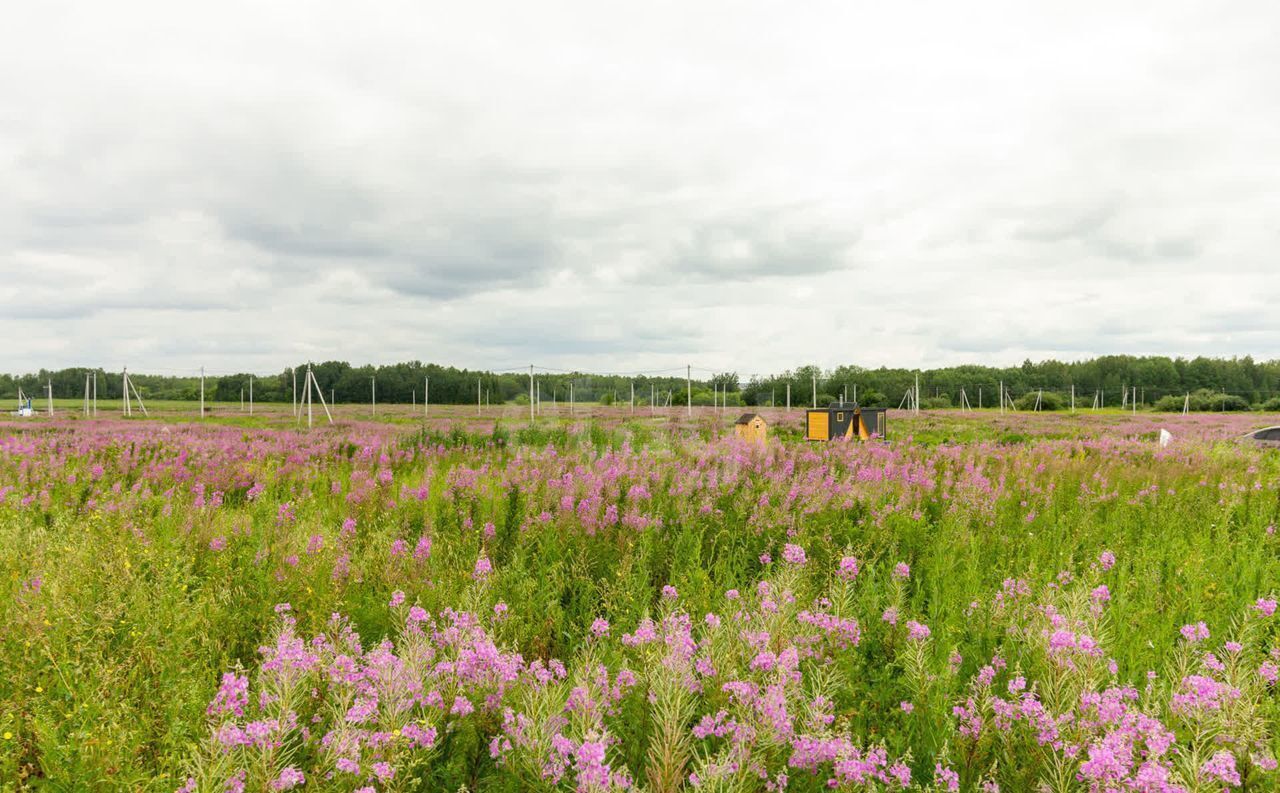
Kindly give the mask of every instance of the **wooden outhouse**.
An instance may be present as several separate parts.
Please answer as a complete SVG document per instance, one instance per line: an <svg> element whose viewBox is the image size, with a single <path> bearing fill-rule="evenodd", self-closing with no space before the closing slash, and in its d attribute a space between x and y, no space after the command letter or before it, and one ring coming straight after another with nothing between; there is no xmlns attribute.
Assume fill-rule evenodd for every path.
<svg viewBox="0 0 1280 793"><path fill-rule="evenodd" d="M750 441L764 443L767 439L767 424L761 415L747 412L738 418L734 426L735 435L739 438Z"/></svg>

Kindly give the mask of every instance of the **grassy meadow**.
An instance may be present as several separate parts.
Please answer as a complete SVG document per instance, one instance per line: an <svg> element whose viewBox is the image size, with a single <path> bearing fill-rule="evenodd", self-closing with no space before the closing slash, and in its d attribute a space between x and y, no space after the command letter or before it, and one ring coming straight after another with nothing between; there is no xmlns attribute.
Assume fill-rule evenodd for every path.
<svg viewBox="0 0 1280 793"><path fill-rule="evenodd" d="M48 417L0 420L0 789L18 790L297 791L737 790L1280 790L1280 614L1280 453L1237 440L1276 415L891 411L887 442L814 444L801 440L802 411L765 410L771 442L757 447L732 437L733 413L562 404L530 424L527 407L393 406L337 405L332 427L317 404L312 430L281 405L212 404L203 421L190 403L149 403L150 417L125 419L105 400L93 420L67 399ZM1162 427L1175 439L1164 449L1155 440Z"/></svg>

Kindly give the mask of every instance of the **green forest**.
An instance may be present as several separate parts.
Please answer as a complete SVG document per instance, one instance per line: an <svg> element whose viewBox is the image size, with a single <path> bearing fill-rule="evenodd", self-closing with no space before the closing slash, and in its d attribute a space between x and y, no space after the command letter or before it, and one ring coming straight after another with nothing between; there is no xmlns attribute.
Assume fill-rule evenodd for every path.
<svg viewBox="0 0 1280 793"><path fill-rule="evenodd" d="M791 406L819 404L843 398L869 406L897 407L919 378L921 408L938 408L954 406L994 407L1001 384L1019 408L1063 409L1069 407L1073 388L1077 407L1118 407L1135 399L1139 408L1167 410L1216 410L1280 409L1280 361L1256 362L1251 358L1179 358L1117 355L1075 362L1049 360L1005 368L969 365L922 370L849 365L827 370L810 364L767 377L742 378L735 372L693 371L692 400L694 405L785 406L789 389ZM341 404L369 403L375 386L378 403L421 403L426 389L432 404L528 403L530 387L528 371L489 372L412 361L382 366L354 366L346 362L330 361L311 365L325 396ZM627 403L634 397L636 404L685 405L689 386L681 369L659 376L535 370L536 395L545 403L574 399L578 402ZM268 375L244 373L205 377L205 396L209 401L237 402L252 389L254 402L292 402L296 371L299 390L307 364ZM20 390L38 400L44 398L51 384L54 398L81 398L94 369L68 368L20 375L0 374L0 399L16 399ZM130 379L144 399L199 400L200 377L130 373ZM97 369L97 395L101 399L120 399L123 374Z"/></svg>

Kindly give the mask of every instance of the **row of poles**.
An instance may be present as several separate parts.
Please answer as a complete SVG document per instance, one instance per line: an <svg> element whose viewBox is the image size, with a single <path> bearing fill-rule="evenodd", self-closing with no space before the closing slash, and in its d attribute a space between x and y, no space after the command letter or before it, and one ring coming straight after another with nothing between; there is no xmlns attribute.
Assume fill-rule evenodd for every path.
<svg viewBox="0 0 1280 793"><path fill-rule="evenodd" d="M298 395L296 370L291 370L293 379L292 397L295 420L299 423L305 408L308 427L314 425L313 394L318 398L330 425L334 422L328 405L333 402L333 389L327 403L310 364L305 371L302 399ZM143 415L150 415L125 366L122 372L123 416L132 416L134 400ZM84 416L97 416L97 371L86 374L83 405ZM541 384L537 381L534 364L529 366L529 404L531 421L541 413ZM913 386L908 389L898 407L918 415L920 408L920 386L918 373ZM998 387L1000 413L1017 409L1010 392L1000 380ZM1121 409L1129 407L1136 413L1140 389L1124 385ZM720 412L727 409L727 388L714 383L713 408ZM481 414L488 395L483 388L482 378L477 378L477 415ZM687 415L692 416L692 382L691 365L686 367L687 395ZM200 367L200 418L205 417L205 369ZM1095 390L1091 410L1105 409L1105 391ZM424 381L423 416L429 417L429 376ZM959 408L965 412L973 409L965 389L961 387ZM251 375L248 384L248 414L254 413L253 380ZM376 377L371 377L371 413L376 417ZM54 415L51 377L47 382L48 414ZM652 383L649 404L651 414L656 412L658 395ZM817 378L815 374L812 378L812 406L817 409ZM31 401L19 387L18 398L20 411ZM1070 388L1070 411L1076 411L1076 391L1073 383ZM1040 411L1043 399L1043 389L1039 389L1032 411ZM629 405L631 412L635 412L635 384L631 382ZM570 413L575 412L574 384L569 383ZM786 410L791 411L791 385L786 383ZM983 393L981 385L978 389L978 410L983 408ZM1183 415L1189 412L1189 393L1184 396ZM663 408L671 407L672 392L668 390ZM245 410L245 389L241 387L241 411ZM847 386L840 396L842 403L849 397ZM857 399L857 385L853 384L852 396L855 403ZM416 389L412 398L416 412ZM774 405L775 394L771 394L770 406ZM553 391L553 407L557 397Z"/></svg>
<svg viewBox="0 0 1280 793"><path fill-rule="evenodd" d="M1122 388L1122 402L1121 409L1130 408L1135 414L1139 403L1139 387L1130 387L1125 384ZM1000 412L1004 413L1006 408L1012 411L1018 410L1010 392L1000 380L998 387ZM909 410L919 413L919 384L917 375L916 385L905 394L899 409L905 404ZM1099 389L1094 391L1091 410L1105 409L1105 391ZM967 412L973 410L973 405L968 399L966 389L962 387L960 393L960 409ZM1042 409L1044 389L1038 389L1032 411L1037 412ZM1070 387L1069 408L1071 412L1076 412L1076 390L1073 383ZM1184 395L1183 416L1189 413L1190 393ZM983 408L983 393L980 385L978 389L978 410Z"/></svg>

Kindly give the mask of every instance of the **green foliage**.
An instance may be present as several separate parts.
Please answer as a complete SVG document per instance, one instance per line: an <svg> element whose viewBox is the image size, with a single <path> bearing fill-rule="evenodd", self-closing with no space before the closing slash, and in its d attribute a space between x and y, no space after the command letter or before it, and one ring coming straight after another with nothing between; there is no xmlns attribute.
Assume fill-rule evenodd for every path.
<svg viewBox="0 0 1280 793"><path fill-rule="evenodd" d="M1214 412L1246 411L1250 409L1250 404L1248 400L1243 397L1232 394L1216 394L1209 401L1207 409Z"/></svg>
<svg viewBox="0 0 1280 793"><path fill-rule="evenodd" d="M886 395L873 389L865 389L858 392L858 403L863 406L868 407L896 407L896 405L888 405L889 400Z"/></svg>
<svg viewBox="0 0 1280 793"><path fill-rule="evenodd" d="M1061 395L1048 391L1040 392L1029 392L1016 400L1015 405L1018 410L1029 411L1037 410L1044 411L1056 411L1065 409L1068 405Z"/></svg>
<svg viewBox="0 0 1280 793"><path fill-rule="evenodd" d="M1156 411L1181 412L1187 404L1190 412L1221 412L1244 411L1251 409L1249 402L1242 397L1231 394L1224 394L1207 389L1199 389L1187 395L1172 395L1159 399L1155 405ZM1280 404L1279 397L1276 404Z"/></svg>

